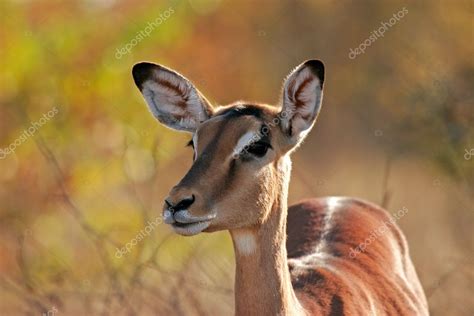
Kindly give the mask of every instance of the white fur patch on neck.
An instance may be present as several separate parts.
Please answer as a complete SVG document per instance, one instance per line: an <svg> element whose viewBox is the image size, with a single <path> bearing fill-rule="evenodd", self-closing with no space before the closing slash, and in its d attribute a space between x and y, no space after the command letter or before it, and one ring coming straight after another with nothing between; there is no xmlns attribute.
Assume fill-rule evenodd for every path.
<svg viewBox="0 0 474 316"><path fill-rule="evenodd" d="M239 254L244 255L252 255L256 250L257 246L255 237L252 233L248 232L244 232L246 233L239 233L234 235L234 240L236 248Z"/></svg>
<svg viewBox="0 0 474 316"><path fill-rule="evenodd" d="M261 137L258 133L254 132L247 132L240 138L236 145L236 146L233 151L233 157L237 157L239 155L249 146L253 143L259 140Z"/></svg>

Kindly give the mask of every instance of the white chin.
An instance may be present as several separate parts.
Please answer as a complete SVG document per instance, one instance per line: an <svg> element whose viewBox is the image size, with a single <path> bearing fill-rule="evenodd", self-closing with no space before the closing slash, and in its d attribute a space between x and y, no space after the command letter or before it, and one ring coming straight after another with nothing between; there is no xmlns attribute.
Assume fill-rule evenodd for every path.
<svg viewBox="0 0 474 316"><path fill-rule="evenodd" d="M184 225L186 226L178 226L173 224L171 225L174 231L178 234L185 236L190 236L198 234L208 227L210 225L211 221L202 221L204 222L200 222L189 224Z"/></svg>

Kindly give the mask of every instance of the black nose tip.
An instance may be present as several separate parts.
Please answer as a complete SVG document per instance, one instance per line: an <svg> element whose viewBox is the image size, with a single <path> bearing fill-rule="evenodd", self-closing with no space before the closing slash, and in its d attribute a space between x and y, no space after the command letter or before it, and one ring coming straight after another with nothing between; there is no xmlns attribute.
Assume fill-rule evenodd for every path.
<svg viewBox="0 0 474 316"><path fill-rule="evenodd" d="M167 207L171 212L175 212L186 209L187 208L193 204L195 200L195 198L194 194L190 197L188 197L183 199L174 205L170 202L167 200L165 200Z"/></svg>

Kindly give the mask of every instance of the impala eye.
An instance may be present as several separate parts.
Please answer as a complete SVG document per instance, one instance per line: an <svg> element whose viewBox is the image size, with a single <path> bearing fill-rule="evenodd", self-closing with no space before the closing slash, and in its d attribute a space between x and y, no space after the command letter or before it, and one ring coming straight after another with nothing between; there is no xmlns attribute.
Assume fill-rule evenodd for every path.
<svg viewBox="0 0 474 316"><path fill-rule="evenodd" d="M271 147L272 146L268 143L260 141L259 141L250 145L248 149L247 148L247 152L257 157L263 157Z"/></svg>

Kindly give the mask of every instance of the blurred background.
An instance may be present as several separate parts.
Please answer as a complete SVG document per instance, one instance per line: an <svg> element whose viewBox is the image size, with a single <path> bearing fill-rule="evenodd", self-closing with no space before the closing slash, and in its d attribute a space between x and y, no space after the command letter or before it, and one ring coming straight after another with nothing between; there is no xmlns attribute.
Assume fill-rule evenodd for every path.
<svg viewBox="0 0 474 316"><path fill-rule="evenodd" d="M360 197L385 206L392 213L406 206L409 212L398 221L407 237L415 265L427 295L432 315L473 315L474 271L473 267L474 181L474 120L473 1L465 1L253 1L197 0L182 1L82 0L54 1L2 0L0 6L0 315L232 315L234 260L230 237L224 232L187 238L175 235L160 219L161 203L171 187L178 182L192 163L192 149L184 147L191 136L166 129L152 118L130 75L133 64L145 60L164 64L186 75L215 105L245 100L277 104L283 79L297 64L313 57L326 63L325 98L319 120L305 144L294 155L294 169L290 190L290 203L312 196L343 195ZM383 37L373 33L385 24Z"/></svg>

